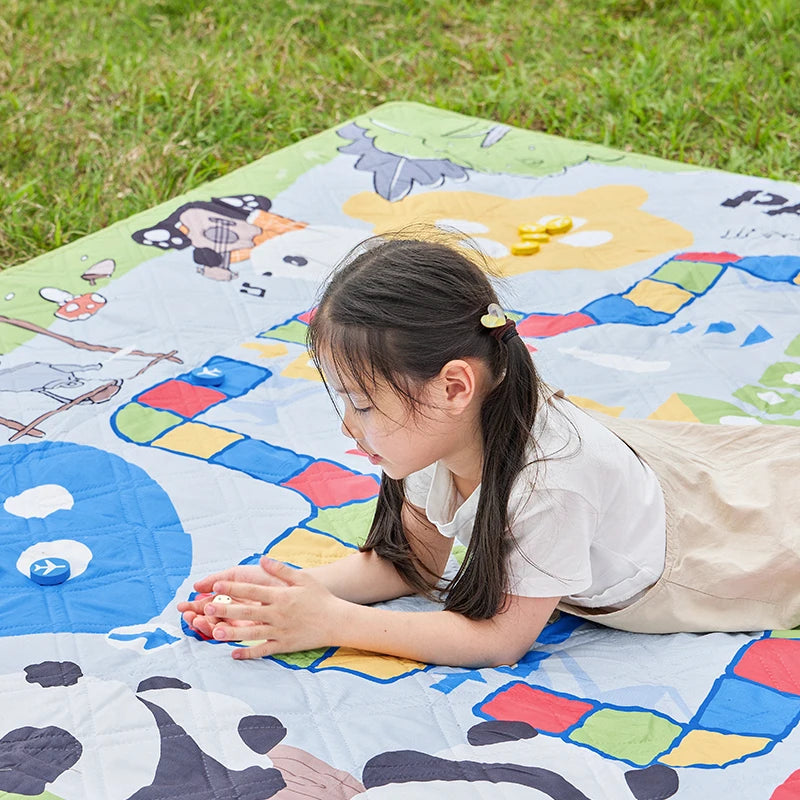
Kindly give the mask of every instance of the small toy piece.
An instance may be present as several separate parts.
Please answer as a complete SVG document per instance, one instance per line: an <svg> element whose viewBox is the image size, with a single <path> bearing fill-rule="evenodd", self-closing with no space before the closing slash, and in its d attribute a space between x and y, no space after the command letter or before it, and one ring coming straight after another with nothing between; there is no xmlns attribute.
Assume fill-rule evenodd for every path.
<svg viewBox="0 0 800 800"><path fill-rule="evenodd" d="M229 604L233 602L231 597L223 594L219 594L211 597L211 602L217 604L221 604L225 605Z"/></svg>
<svg viewBox="0 0 800 800"><path fill-rule="evenodd" d="M529 232L519 235L523 242L531 241L541 243L547 243L550 239L550 235L545 232Z"/></svg>
<svg viewBox="0 0 800 800"><path fill-rule="evenodd" d="M528 235L541 233L545 233L546 229L544 225L533 223L518 225L518 234L522 239L526 239Z"/></svg>
<svg viewBox="0 0 800 800"><path fill-rule="evenodd" d="M545 229L548 234L558 234L568 232L572 227L573 223L570 217L565 216L555 218L545 223Z"/></svg>
<svg viewBox="0 0 800 800"><path fill-rule="evenodd" d="M201 385L208 386L220 386L224 381L224 373L220 368L204 366L191 371L191 375L194 381Z"/></svg>
<svg viewBox="0 0 800 800"><path fill-rule="evenodd" d="M512 245L511 250L512 255L526 256L535 254L540 251L540 246L538 242L534 241L521 241Z"/></svg>
<svg viewBox="0 0 800 800"><path fill-rule="evenodd" d="M30 578L36 583L43 586L50 585L55 585L63 583L69 579L71 570L69 562L63 559L55 557L46 557L33 562L30 567L29 572Z"/></svg>

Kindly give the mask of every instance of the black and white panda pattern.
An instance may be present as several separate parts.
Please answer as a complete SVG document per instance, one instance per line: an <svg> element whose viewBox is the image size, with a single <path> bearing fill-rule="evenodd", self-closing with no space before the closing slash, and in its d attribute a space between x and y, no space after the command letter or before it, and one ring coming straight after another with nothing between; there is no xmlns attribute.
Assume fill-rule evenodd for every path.
<svg viewBox="0 0 800 800"><path fill-rule="evenodd" d="M490 796L494 800L546 800L664 800L675 795L679 787L678 773L673 769L659 764L638 770L604 757L586 748L573 747L554 737L539 736L534 728L523 722L488 721L477 724L468 731L467 743L436 755L407 750L385 753L375 756L365 765L362 780L367 790L363 800L433 800L445 797L449 800L479 800Z"/></svg>

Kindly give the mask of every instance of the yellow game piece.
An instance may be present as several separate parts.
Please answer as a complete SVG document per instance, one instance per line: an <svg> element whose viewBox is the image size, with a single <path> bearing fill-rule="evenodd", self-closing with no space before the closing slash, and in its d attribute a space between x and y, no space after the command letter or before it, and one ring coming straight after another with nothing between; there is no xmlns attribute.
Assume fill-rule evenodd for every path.
<svg viewBox="0 0 800 800"><path fill-rule="evenodd" d="M532 255L539 252L540 246L538 242L532 241L521 241L511 246L511 251L512 255Z"/></svg>
<svg viewBox="0 0 800 800"><path fill-rule="evenodd" d="M545 226L546 231L551 234L557 234L564 233L571 229L573 224L572 219L569 217L564 216L555 218L547 222Z"/></svg>
<svg viewBox="0 0 800 800"><path fill-rule="evenodd" d="M550 239L550 235L545 232L533 232L531 233L525 233L521 234L520 238L526 242L531 241L541 243L547 243Z"/></svg>
<svg viewBox="0 0 800 800"><path fill-rule="evenodd" d="M524 239L526 238L526 234L545 233L546 231L545 227L541 224L529 223L518 226L518 232L519 236Z"/></svg>

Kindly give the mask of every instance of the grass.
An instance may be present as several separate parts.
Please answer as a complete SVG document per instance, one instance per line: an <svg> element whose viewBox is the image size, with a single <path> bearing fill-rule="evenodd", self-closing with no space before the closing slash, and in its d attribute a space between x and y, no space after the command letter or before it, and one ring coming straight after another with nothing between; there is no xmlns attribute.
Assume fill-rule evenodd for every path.
<svg viewBox="0 0 800 800"><path fill-rule="evenodd" d="M270 4L213 3L195 0L4 0L0 14L0 267L17 264L158 203L388 100L414 100L527 128L700 165L793 181L800 179L800 17L795 0L555 0L551 2L456 0L277 0Z"/></svg>

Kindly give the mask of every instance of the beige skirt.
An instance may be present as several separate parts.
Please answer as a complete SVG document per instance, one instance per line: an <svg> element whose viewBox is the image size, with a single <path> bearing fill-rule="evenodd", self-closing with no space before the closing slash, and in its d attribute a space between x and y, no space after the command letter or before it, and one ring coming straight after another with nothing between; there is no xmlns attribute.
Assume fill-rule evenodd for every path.
<svg viewBox="0 0 800 800"><path fill-rule="evenodd" d="M629 606L605 613L592 613L562 602L559 609L617 629L646 633L742 631L800 627L800 428L768 425L741 427L649 420L619 419L590 411L593 416L628 444L656 472L664 493L667 525L665 568L660 580Z"/></svg>

